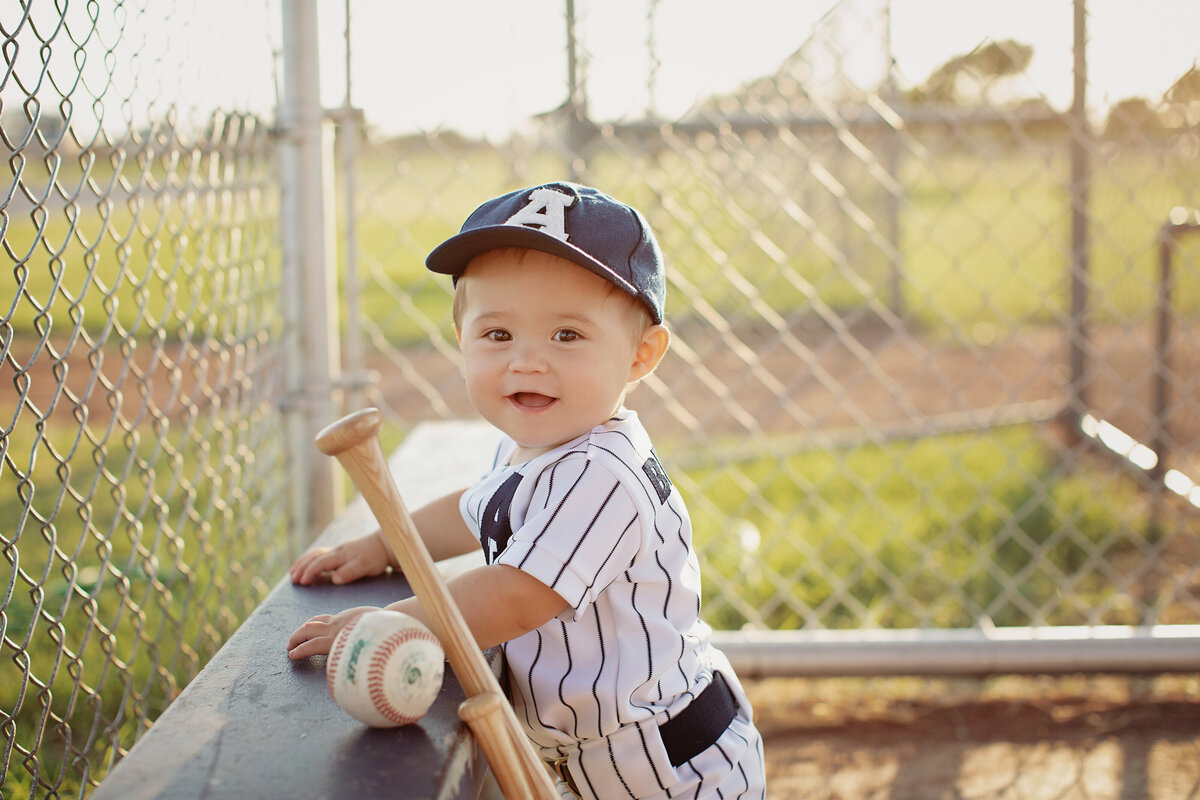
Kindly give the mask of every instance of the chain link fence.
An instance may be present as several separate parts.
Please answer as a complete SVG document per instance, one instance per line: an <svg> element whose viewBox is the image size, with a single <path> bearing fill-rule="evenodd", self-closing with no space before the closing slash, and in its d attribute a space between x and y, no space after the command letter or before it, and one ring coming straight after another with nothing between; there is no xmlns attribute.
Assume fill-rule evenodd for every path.
<svg viewBox="0 0 1200 800"><path fill-rule="evenodd" d="M1069 3L1028 24L1031 37L1049 25L1067 68L1059 85L1038 85L1025 70L1036 53L1018 38L971 40L930 74L904 75L891 48L907 4L850 0L836 4L772 71L699 99L675 118L648 111L605 120L589 111L585 75L606 66L613 20L644 33L649 82L667 66L653 48L681 20L675 3L652 1L617 13L588 3L568 4L569 100L503 140L467 139L435 125L422 134L393 139L371 129L339 172L354 171L359 185L342 225L356 233L362 329L367 352L356 368L374 375L367 401L386 407L401 430L422 418L469 416L447 315L449 286L423 272L422 259L481 200L507 189L568 176L596 184L646 210L667 254L672 350L656 375L631 396L691 506L706 577L706 616L719 628L973 628L981 626L1144 625L1200 622L1196 478L1200 477L1200 395L1195 344L1200 316L1200 236L1190 236L1188 207L1196 206L1200 74L1193 61L1150 97L1092 103L1070 87L1075 21ZM708 23L733 38L736 13L714 10ZM1165 236L1174 243L1167 279L1156 255ZM1124 56L1092 46L1091 63ZM1076 78L1087 92L1087 64L1076 62ZM350 47L357 64L378 57ZM1168 9L1149 28L1172 26ZM516 33L515 50L536 48Z"/></svg>
<svg viewBox="0 0 1200 800"><path fill-rule="evenodd" d="M0 185L0 229L6 266L0 308L0 654L1 794L6 797L80 796L96 783L258 604L287 563L283 449L276 403L280 378L278 187L269 113L274 92L269 10L232 6L247 27L232 31L212 4L11 3L0 14L4 71L0 81L0 145L8 170ZM250 75L234 74L208 56L215 37L261 56ZM204 96L213 85L223 71L224 95ZM241 103L232 87L256 101Z"/></svg>
<svg viewBox="0 0 1200 800"><path fill-rule="evenodd" d="M1146 98L1097 97L1085 63L1074 66L1083 89L1038 83L1022 33L961 41L944 63L910 75L894 41L920 10L904 0L844 0L794 35L795 46L734 86L716 81L684 108L659 100L673 73L671 41L686 33L712 51L735 36L778 38L777 21L715 5L700 13L678 0L613 3L533 3L555 32L463 14L449 27L376 4L322 5L323 27L347 38L322 40L323 69L345 56L346 79L331 152L342 297L340 390L345 409L375 404L388 412L390 444L419 421L471 417L449 318L449 283L424 271L423 258L487 196L564 176L597 185L645 211L667 253L672 348L659 371L630 396L691 508L705 575L705 617L718 629L975 629L992 626L1151 625L1200 623L1200 361L1200 238L1189 208L1200 206L1200 81L1194 61ZM273 130L278 8L65 5L3 12L2 138L12 176L0 209L12 300L2 311L3 664L4 794L85 794L281 576L289 555L286 340L279 224L282 203ZM500 131L464 131L455 118L389 126L389 107L421 107L423 85L454 98L485 76L498 104L533 90L532 71L555 75L544 110ZM644 107L606 114L590 95L606 69L639 64L628 90ZM398 67L423 38L469 64L464 73ZM1076 31L1068 4L1035 21L1069 62ZM512 74L483 46L493 39L526 58ZM390 75L386 102L361 99L374 73ZM1128 58L1109 42L1089 45L1089 62ZM211 70L223 95L201 98L195 76ZM1165 31L1176 23L1166 7L1138 13ZM252 60L209 58L204 41Z"/></svg>

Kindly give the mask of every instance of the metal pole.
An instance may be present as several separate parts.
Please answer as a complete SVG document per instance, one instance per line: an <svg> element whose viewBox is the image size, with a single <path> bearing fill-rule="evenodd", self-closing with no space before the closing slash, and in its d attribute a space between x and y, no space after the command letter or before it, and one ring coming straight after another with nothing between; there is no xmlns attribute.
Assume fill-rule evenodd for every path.
<svg viewBox="0 0 1200 800"><path fill-rule="evenodd" d="M1161 511L1161 492L1163 479L1166 475L1172 441L1169 431L1169 389L1171 365L1172 325L1173 258L1179 235L1200 232L1200 211L1178 207L1172 210L1169 221L1161 228L1159 236L1159 276L1155 346L1155 369L1152 386L1152 409L1150 446L1157 459L1150 472L1152 483L1153 500L1151 508L1151 524L1157 529Z"/></svg>
<svg viewBox="0 0 1200 800"><path fill-rule="evenodd" d="M904 266L900 238L900 195L885 188L883 227L886 238L892 249L889 259L889 299L891 311L902 320L906 312L903 293ZM892 109L896 108L898 93L896 87L896 65L893 48L892 25L892 4L889 0L884 9L885 21L887 72L884 80L885 104ZM893 125L883 125L882 129L885 170L897 187L901 187L899 132Z"/></svg>
<svg viewBox="0 0 1200 800"><path fill-rule="evenodd" d="M338 134L338 146L341 162L340 176L343 183L344 211L345 216L343 238L345 250L344 279L344 346L346 363L342 382L347 410L357 410L365 405L365 392L370 384L365 368L360 306L361 290L358 269L358 244L355 206L358 141L362 130L362 114L352 105L351 84L351 13L350 0L344 0L345 22L345 94L342 106L337 112Z"/></svg>
<svg viewBox="0 0 1200 800"><path fill-rule="evenodd" d="M565 16L566 16L568 86L567 113L567 144L569 151L569 174L572 180L581 181L586 168L583 152L589 137L588 114L586 93L579 75L578 44L576 34L576 17L574 0L566 0Z"/></svg>
<svg viewBox="0 0 1200 800"><path fill-rule="evenodd" d="M654 120L658 118L657 100L657 78L661 62L658 56L656 29L656 17L659 5L659 0L649 0L647 11L647 52L649 65L647 79L647 102L645 115L648 120Z"/></svg>
<svg viewBox="0 0 1200 800"><path fill-rule="evenodd" d="M1193 672L1200 661L1200 625L1156 625L1152 626L1070 626L973 629L833 630L795 631L714 631L712 641L726 654L741 678L837 676L1038 674L1089 673Z"/></svg>
<svg viewBox="0 0 1200 800"><path fill-rule="evenodd" d="M326 229L333 219L327 187L333 185L326 173L330 168L330 129L320 104L317 0L290 0L281 4L283 36L283 97L279 115L282 203L281 231L284 268L285 338L288 342L286 406L292 502L297 543L301 550L333 517L342 500L330 460L317 453L313 444L316 434L338 416L334 403L334 377L338 368L334 305L337 297L333 238Z"/></svg>
<svg viewBox="0 0 1200 800"><path fill-rule="evenodd" d="M1087 67L1086 60L1086 0L1074 0L1074 82L1070 124L1071 181L1070 188L1071 216L1070 313L1068 325L1068 356L1070 380L1067 412L1072 433L1077 433L1079 420L1088 409L1086 364L1088 333L1087 327L1089 262L1088 213L1090 181L1089 163L1090 129L1086 114Z"/></svg>
<svg viewBox="0 0 1200 800"><path fill-rule="evenodd" d="M1159 247L1159 264L1160 270L1157 301L1157 311L1155 347L1155 368L1152 387L1152 411L1150 440L1151 448L1158 458L1150 471L1153 484L1157 487L1165 472L1165 461L1167 456L1168 374L1170 367L1169 349L1171 336L1171 272L1175 233L1173 226L1168 223L1160 230Z"/></svg>

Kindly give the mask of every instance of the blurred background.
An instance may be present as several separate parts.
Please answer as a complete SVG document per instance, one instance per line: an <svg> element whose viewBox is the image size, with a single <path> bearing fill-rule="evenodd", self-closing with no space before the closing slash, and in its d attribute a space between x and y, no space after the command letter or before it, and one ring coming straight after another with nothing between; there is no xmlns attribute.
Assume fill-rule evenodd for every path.
<svg viewBox="0 0 1200 800"><path fill-rule="evenodd" d="M0 618L4 796L85 795L208 660L341 506L346 483L311 449L312 433L343 413L372 404L386 411L388 447L421 422L470 417L449 317L450 282L426 272L422 261L482 200L517 187L565 178L595 185L644 210L668 258L668 319L674 344L661 369L630 396L690 507L705 576L705 618L733 641L756 642L786 662L789 645L821 631L944 643L946 632L1120 631L1105 659L1138 650L1154 670L1154 630L1194 640L1200 620L1200 217L1200 7L1188 1L963 3L905 0L738 4L673 0L396 3L20 3L1 12L0 145L9 168L0 182L0 454Z"/></svg>

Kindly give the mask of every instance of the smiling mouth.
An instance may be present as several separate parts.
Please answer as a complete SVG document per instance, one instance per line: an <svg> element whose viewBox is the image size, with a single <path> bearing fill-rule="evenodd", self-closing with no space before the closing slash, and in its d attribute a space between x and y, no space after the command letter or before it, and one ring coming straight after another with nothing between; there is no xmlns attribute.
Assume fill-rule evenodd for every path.
<svg viewBox="0 0 1200 800"><path fill-rule="evenodd" d="M556 398L538 393L524 392L518 392L509 396L510 401L515 405L521 408L532 409L539 409L547 407L556 402Z"/></svg>

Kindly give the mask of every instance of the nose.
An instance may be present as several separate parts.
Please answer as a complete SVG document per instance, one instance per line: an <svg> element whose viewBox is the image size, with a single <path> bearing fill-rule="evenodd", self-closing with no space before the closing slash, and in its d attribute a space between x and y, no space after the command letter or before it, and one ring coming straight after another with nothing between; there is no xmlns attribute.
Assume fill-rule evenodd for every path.
<svg viewBox="0 0 1200 800"><path fill-rule="evenodd" d="M526 341L516 344L510 351L509 369L513 372L526 374L541 373L547 371L548 363L544 350L535 342Z"/></svg>

